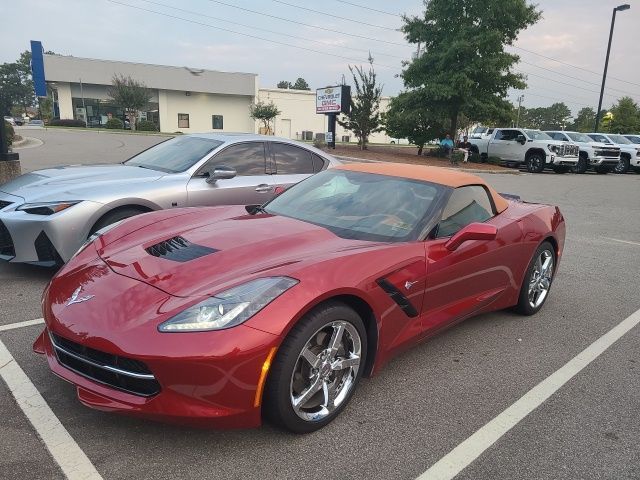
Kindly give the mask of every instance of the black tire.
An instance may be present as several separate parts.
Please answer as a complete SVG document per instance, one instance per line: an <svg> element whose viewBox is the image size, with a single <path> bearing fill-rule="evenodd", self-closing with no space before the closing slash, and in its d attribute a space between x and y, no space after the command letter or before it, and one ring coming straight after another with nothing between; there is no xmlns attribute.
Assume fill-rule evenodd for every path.
<svg viewBox="0 0 640 480"><path fill-rule="evenodd" d="M573 173L579 174L583 174L586 173L588 166L588 159L586 155L581 154L578 163L572 169Z"/></svg>
<svg viewBox="0 0 640 480"><path fill-rule="evenodd" d="M121 207L109 212L99 219L90 231L89 236L93 234L97 231L107 226L122 220L147 212L147 211L140 208L130 207Z"/></svg>
<svg viewBox="0 0 640 480"><path fill-rule="evenodd" d="M533 152L527 156L526 161L526 167L528 172L533 173L542 173L545 167L545 159L543 155L537 152Z"/></svg>
<svg viewBox="0 0 640 480"><path fill-rule="evenodd" d="M269 422L280 428L296 433L307 433L319 430L335 419L346 406L357 387L365 366L367 351L367 337L363 321L355 311L341 302L329 302L318 307L307 314L298 322L287 336L280 347L268 376L264 393L262 414ZM330 328L331 322L348 322L360 336L360 363L357 373L351 382L351 386L339 406L322 418L317 420L306 420L297 414L292 404L292 389L294 373L303 348L325 328ZM321 396L323 391L319 390L317 394Z"/></svg>
<svg viewBox="0 0 640 480"><path fill-rule="evenodd" d="M555 251L551 243L545 241L537 248L531 260L524 277L515 311L523 315L529 316L538 312L545 303L552 285L555 274L556 264L557 259ZM529 288L534 276L536 269L536 262L543 252L547 252L551 254L552 260L552 267L551 276L546 294L539 305L531 305L529 298Z"/></svg>
<svg viewBox="0 0 640 480"><path fill-rule="evenodd" d="M618 163L614 168L614 173L621 174L625 174L629 171L630 167L630 158L626 155L622 155L619 162Z"/></svg>
<svg viewBox="0 0 640 480"><path fill-rule="evenodd" d="M611 171L609 167L603 166L596 166L595 168L594 166L594 171L598 174L603 174L601 175L607 174Z"/></svg>

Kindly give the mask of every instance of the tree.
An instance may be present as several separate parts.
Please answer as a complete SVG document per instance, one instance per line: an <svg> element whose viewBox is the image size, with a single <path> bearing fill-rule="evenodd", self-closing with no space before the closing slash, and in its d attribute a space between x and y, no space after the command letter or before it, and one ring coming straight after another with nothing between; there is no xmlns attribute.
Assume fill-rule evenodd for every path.
<svg viewBox="0 0 640 480"><path fill-rule="evenodd" d="M391 99L389 106L383 117L386 133L393 138L407 138L410 142L418 147L417 155L421 155L425 144L434 139L442 137L445 129L446 112L431 108L424 108L425 100L421 98L422 92L418 90L403 92Z"/></svg>
<svg viewBox="0 0 640 480"><path fill-rule="evenodd" d="M525 89L524 75L512 72L512 68L520 58L516 55L506 52L505 47L513 43L521 31L539 20L541 13L525 0L425 0L425 11L422 17L404 17L403 31L408 42L424 46L424 53L417 55L414 60L406 64L402 77L407 88L424 90L427 100L446 103L451 133L456 135L458 115L462 113L473 120L477 119L478 109L485 110L484 115L491 110L505 110L505 98L510 88Z"/></svg>
<svg viewBox="0 0 640 480"><path fill-rule="evenodd" d="M310 88L308 84L304 78L300 77L296 80L296 81L291 88L298 90L310 90Z"/></svg>
<svg viewBox="0 0 640 480"><path fill-rule="evenodd" d="M377 77L373 65L373 59L370 55L369 60L370 68L366 73L362 66L353 68L349 65L349 69L353 77L356 95L351 97L350 111L348 114L344 114L344 118L339 118L338 123L344 128L353 132L358 139L361 150L365 150L367 147L368 139L371 134L382 130L380 113L379 108L383 85L377 85Z"/></svg>
<svg viewBox="0 0 640 480"><path fill-rule="evenodd" d="M526 128L531 128L545 130L561 130L571 125L571 111L563 102L559 102L547 107L540 107L521 110L520 126Z"/></svg>
<svg viewBox="0 0 640 480"><path fill-rule="evenodd" d="M292 88L292 84L288 81L284 80L281 81L277 83L277 88L284 89L290 89Z"/></svg>
<svg viewBox="0 0 640 480"><path fill-rule="evenodd" d="M269 104L259 101L255 104L250 106L250 117L253 119L261 122L264 130L264 134L269 134L272 132L271 125L272 121L281 113L275 104L271 101Z"/></svg>
<svg viewBox="0 0 640 480"><path fill-rule="evenodd" d="M587 133L592 131L594 126L596 113L594 109L590 107L585 107L580 110L575 118L571 128L576 131L580 132Z"/></svg>
<svg viewBox="0 0 640 480"><path fill-rule="evenodd" d="M23 51L16 62L6 63L0 65L0 109L3 115L9 115L13 107L20 107L20 114L26 113L28 107L32 107L35 103L35 98L30 68L31 54L29 51Z"/></svg>
<svg viewBox="0 0 640 480"><path fill-rule="evenodd" d="M129 120L131 131L135 130L135 126L139 111L147 107L152 97L152 92L144 83L136 81L129 76L119 75L115 75L112 79L112 86L108 88L107 93L110 99L117 105L122 106Z"/></svg>
<svg viewBox="0 0 640 480"><path fill-rule="evenodd" d="M637 132L640 128L640 111L637 104L633 100L631 97L626 96L619 99L617 103L610 110L613 116L610 123L610 133L620 133L625 134Z"/></svg>

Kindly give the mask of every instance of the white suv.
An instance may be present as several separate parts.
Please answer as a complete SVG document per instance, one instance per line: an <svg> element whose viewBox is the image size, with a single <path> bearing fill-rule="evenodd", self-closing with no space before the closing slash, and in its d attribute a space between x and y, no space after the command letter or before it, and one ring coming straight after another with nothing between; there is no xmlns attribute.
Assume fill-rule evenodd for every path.
<svg viewBox="0 0 640 480"><path fill-rule="evenodd" d="M619 163L615 166L614 171L621 174L628 172L630 168L636 168L640 167L640 148L624 136L615 134L591 133L588 136L596 141L603 142L609 142L619 147L621 151L620 159Z"/></svg>
<svg viewBox="0 0 640 480"><path fill-rule="evenodd" d="M547 131L546 133L556 140L564 142L573 143L579 146L580 152L580 158L578 163L574 170L577 173L584 173L589 169L593 169L598 173L605 174L613 170L618 164L620 160L620 148L611 144L596 141L584 133L564 131Z"/></svg>

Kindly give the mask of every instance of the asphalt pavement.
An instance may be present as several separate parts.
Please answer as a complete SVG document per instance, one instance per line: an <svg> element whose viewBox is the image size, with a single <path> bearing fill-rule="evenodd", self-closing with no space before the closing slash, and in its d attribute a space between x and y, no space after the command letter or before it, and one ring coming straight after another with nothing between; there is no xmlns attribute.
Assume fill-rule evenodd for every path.
<svg viewBox="0 0 640 480"><path fill-rule="evenodd" d="M362 381L350 405L336 421L320 431L303 437L281 432L269 426L251 430L217 431L182 428L93 411L78 403L73 387L51 374L44 358L31 352L31 345L43 327L37 325L0 332L0 339L75 441L104 479L181 478L414 479L592 343L640 308L638 289L640 265L640 175L549 174L485 175L497 191L518 194L525 200L559 205L568 223L565 252L548 301L535 317L522 317L507 311L477 317L461 324L396 358L376 377ZM640 397L640 328L636 326L484 452L455 478L465 479L640 479ZM18 150L24 171L62 163L96 163L122 161L137 151L161 141L163 137L52 130L29 131L43 142L43 146ZM64 477L4 383L0 381L0 478L52 479ZM40 295L53 272L36 267L0 264L0 326L40 318Z"/></svg>

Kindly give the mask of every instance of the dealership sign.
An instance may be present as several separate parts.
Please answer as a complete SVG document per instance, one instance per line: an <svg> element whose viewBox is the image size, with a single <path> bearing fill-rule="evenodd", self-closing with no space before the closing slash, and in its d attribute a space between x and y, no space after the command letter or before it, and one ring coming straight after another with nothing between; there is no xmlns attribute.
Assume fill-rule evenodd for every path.
<svg viewBox="0 0 640 480"><path fill-rule="evenodd" d="M340 86L329 87L318 89L316 91L316 114L330 114L345 113L349 111L350 103L350 87L342 85Z"/></svg>

